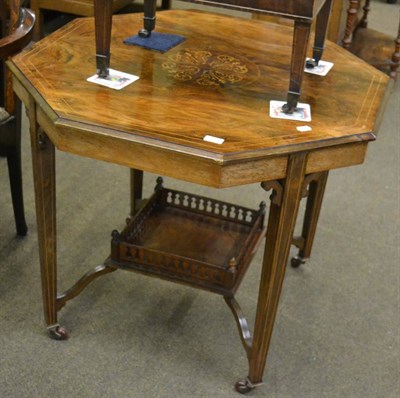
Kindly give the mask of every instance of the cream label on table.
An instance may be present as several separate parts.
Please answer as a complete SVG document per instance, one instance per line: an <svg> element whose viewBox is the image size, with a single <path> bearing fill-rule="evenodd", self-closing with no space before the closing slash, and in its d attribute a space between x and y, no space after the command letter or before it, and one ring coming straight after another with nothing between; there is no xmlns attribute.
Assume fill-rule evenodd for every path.
<svg viewBox="0 0 400 398"><path fill-rule="evenodd" d="M299 126L295 128L300 132L305 132L310 131L313 129L310 126L306 125L302 126Z"/></svg>
<svg viewBox="0 0 400 398"><path fill-rule="evenodd" d="M209 135L207 135L202 139L205 141L221 145L222 144L223 144L225 140L222 138L217 137Z"/></svg>

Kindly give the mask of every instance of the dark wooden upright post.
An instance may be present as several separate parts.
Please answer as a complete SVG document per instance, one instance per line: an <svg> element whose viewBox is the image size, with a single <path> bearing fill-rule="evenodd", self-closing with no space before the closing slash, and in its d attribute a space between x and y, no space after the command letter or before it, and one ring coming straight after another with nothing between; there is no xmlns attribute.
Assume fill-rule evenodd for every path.
<svg viewBox="0 0 400 398"><path fill-rule="evenodd" d="M96 43L96 62L97 74L101 77L105 78L109 75L110 55L111 27L112 23L112 8L113 0L94 0L95 31Z"/></svg>
<svg viewBox="0 0 400 398"><path fill-rule="evenodd" d="M311 21L295 20L291 60L290 77L289 88L287 98L287 103L283 106L282 110L286 113L290 114L294 112L297 106L298 100L300 96L301 86L303 77L308 45L311 27Z"/></svg>
<svg viewBox="0 0 400 398"><path fill-rule="evenodd" d="M398 71L398 69L400 65L400 21L399 24L398 34L394 42L395 44L395 50L393 54L392 55L392 59L390 76L394 79L396 79Z"/></svg>
<svg viewBox="0 0 400 398"><path fill-rule="evenodd" d="M133 217L140 208L140 202L142 198L143 180L143 171L135 169L130 169L130 186L131 190L130 209L130 213Z"/></svg>
<svg viewBox="0 0 400 398"><path fill-rule="evenodd" d="M144 16L143 18L144 28L139 31L138 33L140 37L145 38L149 37L150 36L152 31L154 30L156 22L156 15L157 1L155 0L144 0Z"/></svg>
<svg viewBox="0 0 400 398"><path fill-rule="evenodd" d="M366 0L363 9L363 16L361 20L360 25L363 28L367 28L368 22L368 16L370 9L370 0Z"/></svg>
<svg viewBox="0 0 400 398"><path fill-rule="evenodd" d="M7 150L7 159L10 183L13 208L14 212L17 234L24 237L27 233L27 226L25 218L23 195L22 173L21 166L21 110L22 106L21 101L17 96L11 96L14 98L14 120L11 122L14 133L14 141L12 147Z"/></svg>
<svg viewBox="0 0 400 398"><path fill-rule="evenodd" d="M317 66L320 60L321 60L324 48L325 41L330 13L332 4L332 0L326 0L321 9L318 15L316 20L316 24L315 39L313 49L313 60Z"/></svg>

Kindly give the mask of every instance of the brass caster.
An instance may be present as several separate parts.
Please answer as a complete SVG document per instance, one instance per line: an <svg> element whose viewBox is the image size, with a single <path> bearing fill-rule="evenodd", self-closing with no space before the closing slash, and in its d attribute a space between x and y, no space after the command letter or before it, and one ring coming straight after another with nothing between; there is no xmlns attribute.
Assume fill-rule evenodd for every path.
<svg viewBox="0 0 400 398"><path fill-rule="evenodd" d="M318 61L317 61L313 59L308 59L306 62L306 68L308 69L312 69L317 66L318 66Z"/></svg>
<svg viewBox="0 0 400 398"><path fill-rule="evenodd" d="M282 107L282 111L286 114L294 114L292 113L296 110L296 106L291 106L287 103L285 103Z"/></svg>
<svg viewBox="0 0 400 398"><path fill-rule="evenodd" d="M66 329L58 325L54 325L56 326L49 327L47 330L50 338L54 339L55 340L64 340L68 339L69 335Z"/></svg>
<svg viewBox="0 0 400 398"><path fill-rule="evenodd" d="M235 387L236 391L242 394L245 394L249 392L255 388L255 386L247 379L241 379L235 383Z"/></svg>
<svg viewBox="0 0 400 398"><path fill-rule="evenodd" d="M150 37L151 33L151 31L149 31L146 29L140 29L138 33L139 37L143 38L147 38Z"/></svg>
<svg viewBox="0 0 400 398"><path fill-rule="evenodd" d="M306 260L303 258L299 256L296 256L291 259L291 266L294 268L298 268L300 265L305 264Z"/></svg>

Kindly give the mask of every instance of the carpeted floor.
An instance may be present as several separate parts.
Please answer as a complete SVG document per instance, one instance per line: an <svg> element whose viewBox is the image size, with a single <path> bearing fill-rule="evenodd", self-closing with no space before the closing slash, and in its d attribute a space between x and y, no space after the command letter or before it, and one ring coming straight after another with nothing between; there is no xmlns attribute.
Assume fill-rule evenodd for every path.
<svg viewBox="0 0 400 398"><path fill-rule="evenodd" d="M60 322L70 330L69 341L59 342L47 338L43 321L29 138L25 119L23 153L25 205L29 232L25 239L16 238L5 159L0 159L0 344L0 398L101 398L157 398L226 398L240 396L232 389L236 379L247 375L247 362L231 313L220 297L178 285L120 271L98 279L60 312ZM311 260L298 270L288 267L265 373L265 385L253 391L249 396L275 398L396 398L400 396L399 379L400 183L400 88L398 83L388 103L377 142L371 143L365 165L331 172ZM64 291L85 272L108 256L111 229L122 226L129 207L128 169L57 152L57 204L59 251L59 288ZM253 207L266 197L258 185L222 190L207 189L167 178L165 186L183 189ZM262 251L261 247L238 293L238 301L253 324ZM396 36L399 6L376 0L372 4L370 26ZM145 174L145 192L151 193L156 176Z"/></svg>

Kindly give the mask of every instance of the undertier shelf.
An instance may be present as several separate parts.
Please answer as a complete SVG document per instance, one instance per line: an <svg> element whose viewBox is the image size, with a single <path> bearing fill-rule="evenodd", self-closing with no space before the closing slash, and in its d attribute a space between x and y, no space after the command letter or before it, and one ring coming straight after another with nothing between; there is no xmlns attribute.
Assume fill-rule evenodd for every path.
<svg viewBox="0 0 400 398"><path fill-rule="evenodd" d="M400 37L399 35L396 40L392 37L388 35L369 28L363 28L359 27L355 33L350 48L351 52L371 65L394 78L397 76L399 65L399 60L398 51L395 46L396 42L399 43Z"/></svg>
<svg viewBox="0 0 400 398"><path fill-rule="evenodd" d="M106 264L113 267L128 269L170 280L187 284L231 297L238 287L265 232L264 221L265 205L262 201L258 210L254 210L215 200L179 191L163 188L160 180L154 194L134 217L127 220L127 225L121 233L113 230L111 246L111 255Z"/></svg>

